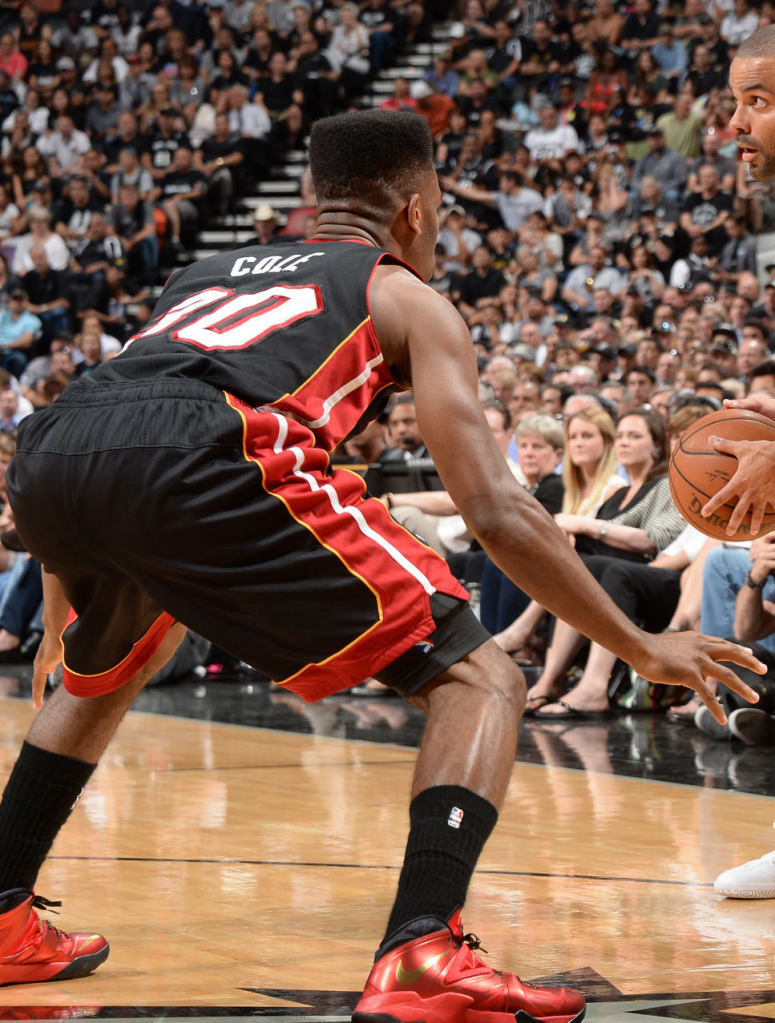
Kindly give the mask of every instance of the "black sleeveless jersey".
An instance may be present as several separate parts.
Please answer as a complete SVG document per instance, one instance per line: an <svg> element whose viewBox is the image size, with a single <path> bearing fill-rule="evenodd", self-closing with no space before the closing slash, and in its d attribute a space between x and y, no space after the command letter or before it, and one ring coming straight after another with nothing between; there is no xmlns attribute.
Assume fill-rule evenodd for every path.
<svg viewBox="0 0 775 1023"><path fill-rule="evenodd" d="M368 298L369 286L375 267L384 261L406 266L388 252L358 241L320 242L314 241L247 247L194 263L171 278L161 295L150 324L130 339L121 353L89 375L91 384L191 377L234 395L252 407L266 406L285 413L312 429L320 446L331 451L344 437L360 429L383 409L390 394L401 388L384 359L371 319Z"/></svg>

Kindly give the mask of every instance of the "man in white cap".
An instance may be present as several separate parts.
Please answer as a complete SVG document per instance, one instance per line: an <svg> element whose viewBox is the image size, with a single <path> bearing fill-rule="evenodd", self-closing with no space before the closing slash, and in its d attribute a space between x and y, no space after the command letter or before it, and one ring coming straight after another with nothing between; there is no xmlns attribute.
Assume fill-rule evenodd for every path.
<svg viewBox="0 0 775 1023"><path fill-rule="evenodd" d="M278 213L268 204L261 204L254 210L254 228L257 237L252 243L267 244L274 240L278 232L280 225L280 218Z"/></svg>
<svg viewBox="0 0 775 1023"><path fill-rule="evenodd" d="M416 103L417 113L421 114L428 122L432 135L435 141L448 130L450 114L455 106L454 100L447 95L436 91L427 81L420 80L414 82L410 88L410 96Z"/></svg>

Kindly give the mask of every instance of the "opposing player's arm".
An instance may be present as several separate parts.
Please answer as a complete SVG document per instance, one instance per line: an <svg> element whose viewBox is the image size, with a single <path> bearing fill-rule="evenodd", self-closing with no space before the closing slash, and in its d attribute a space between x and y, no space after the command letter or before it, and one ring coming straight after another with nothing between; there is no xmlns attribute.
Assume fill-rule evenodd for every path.
<svg viewBox="0 0 775 1023"><path fill-rule="evenodd" d="M715 677L753 701L756 695L729 669L715 662L724 659L762 671L763 667L746 649L702 636L667 643L660 637L646 635L615 606L570 547L550 515L516 482L495 442L477 399L477 374L470 335L456 310L445 300L401 270L382 273L372 293L372 312L377 332L390 364L401 364L401 349L408 359L420 432L454 503L491 558L519 586L546 609L634 665L640 674L655 681L672 681L692 687L710 704L714 699L706 678ZM713 713L724 718L716 705Z"/></svg>

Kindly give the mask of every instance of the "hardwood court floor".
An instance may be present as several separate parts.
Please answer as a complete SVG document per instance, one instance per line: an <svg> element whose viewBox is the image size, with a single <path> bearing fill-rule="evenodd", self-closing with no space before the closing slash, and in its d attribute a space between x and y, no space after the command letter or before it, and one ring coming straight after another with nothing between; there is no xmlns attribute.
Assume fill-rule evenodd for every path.
<svg viewBox="0 0 775 1023"><path fill-rule="evenodd" d="M358 995L389 908L404 847L407 799L421 718L400 702L337 698L311 708L263 684L199 682L147 691L127 719L57 843L37 886L42 895L63 899L62 927L102 931L111 939L111 957L95 974L80 981L0 988L0 1019L237 1017L249 1015L290 1020L346 1019ZM711 884L718 871L775 847L773 802L759 794L774 790L772 750L739 751L658 719L632 717L602 724L522 727L521 750L498 827L485 852L464 915L465 928L479 934L493 964L517 970L525 978L563 978L590 996L589 1021L666 1018L744 1023L775 1018L775 900L752 902L719 901ZM0 678L0 775L6 776L33 715L21 682Z"/></svg>

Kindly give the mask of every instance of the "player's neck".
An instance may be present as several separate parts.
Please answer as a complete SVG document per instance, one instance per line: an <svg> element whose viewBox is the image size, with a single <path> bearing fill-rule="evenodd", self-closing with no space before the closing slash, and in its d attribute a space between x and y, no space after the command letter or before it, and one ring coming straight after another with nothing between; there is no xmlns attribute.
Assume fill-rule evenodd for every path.
<svg viewBox="0 0 775 1023"><path fill-rule="evenodd" d="M354 216L350 214L328 211L319 214L316 232L311 240L332 241L339 241L349 239L364 241L376 247L387 248L387 231L379 225L363 217Z"/></svg>

